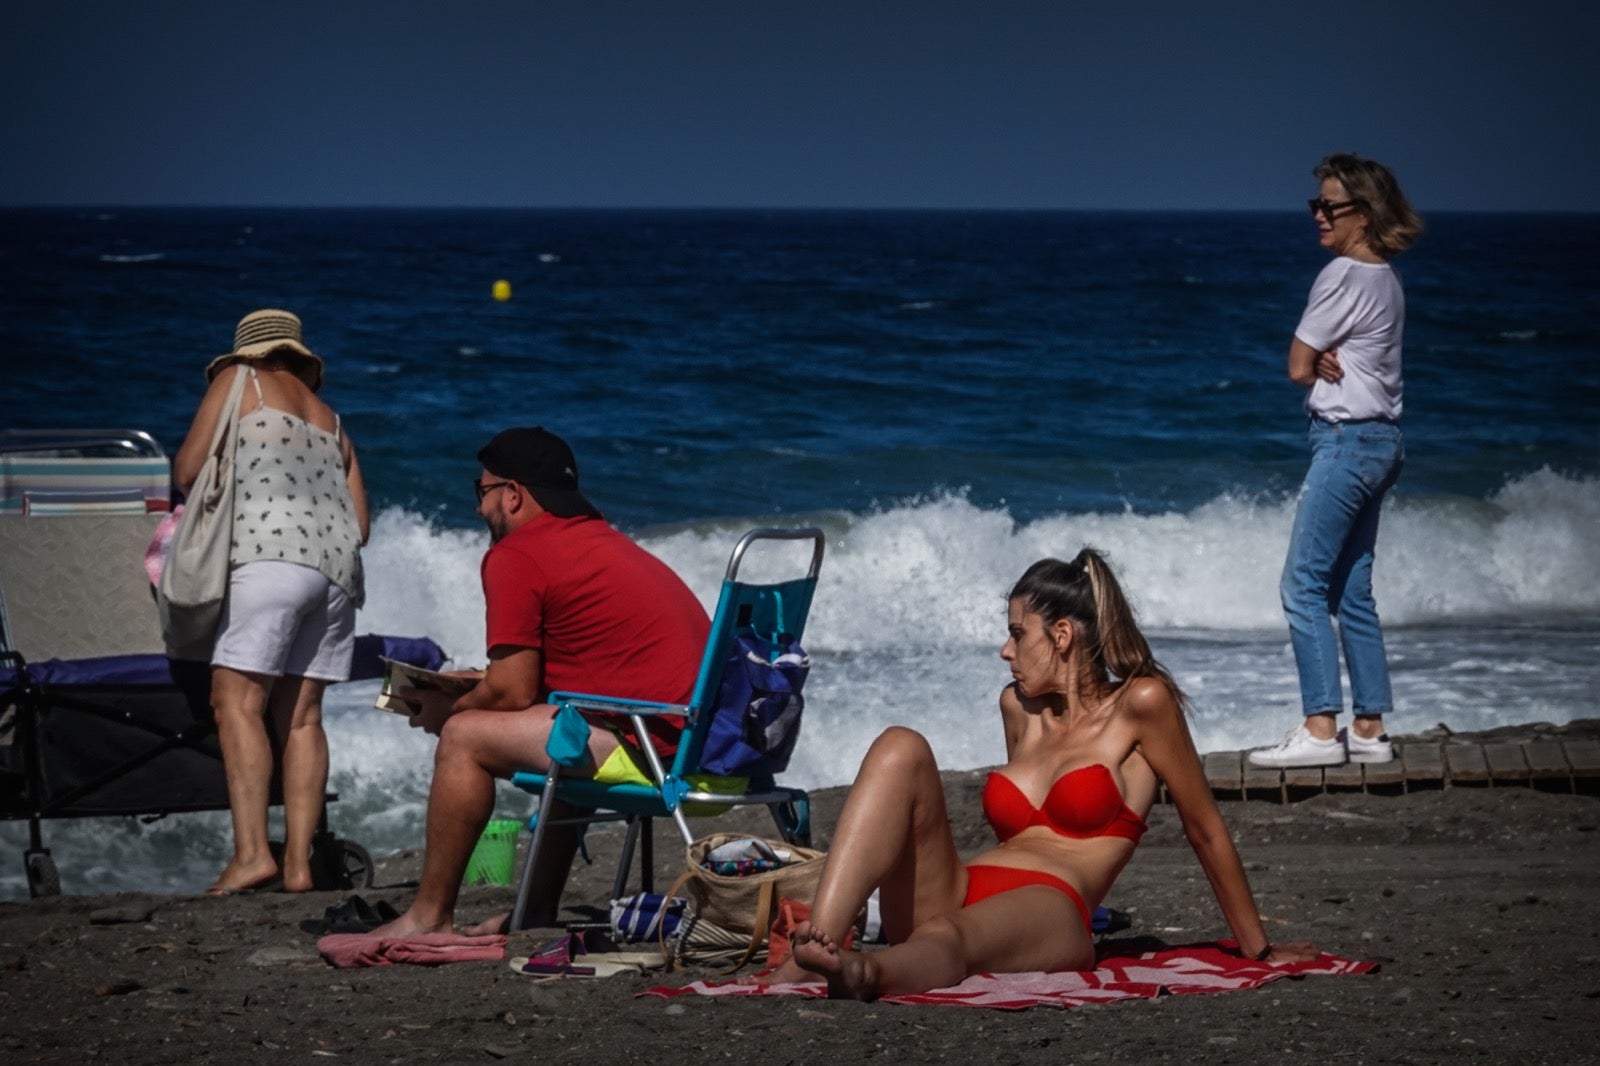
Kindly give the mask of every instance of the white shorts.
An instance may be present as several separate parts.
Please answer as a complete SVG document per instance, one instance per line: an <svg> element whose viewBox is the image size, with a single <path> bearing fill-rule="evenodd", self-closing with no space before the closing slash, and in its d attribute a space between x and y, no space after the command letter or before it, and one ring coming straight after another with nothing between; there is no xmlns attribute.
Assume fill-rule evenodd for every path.
<svg viewBox="0 0 1600 1066"><path fill-rule="evenodd" d="M354 643L355 609L345 592L315 568L274 560L247 563L233 568L211 664L244 672L278 677L289 675L336 682L349 679Z"/></svg>

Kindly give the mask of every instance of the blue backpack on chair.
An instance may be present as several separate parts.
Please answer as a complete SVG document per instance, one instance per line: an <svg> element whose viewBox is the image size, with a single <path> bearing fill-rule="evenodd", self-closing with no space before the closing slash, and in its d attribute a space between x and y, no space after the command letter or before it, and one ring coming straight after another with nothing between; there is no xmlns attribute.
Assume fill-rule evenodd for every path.
<svg viewBox="0 0 1600 1066"><path fill-rule="evenodd" d="M798 737L804 699L801 692L811 661L799 643L783 633L771 641L749 632L736 639L726 665L719 697L702 751L701 767L715 774L741 778L785 771Z"/></svg>

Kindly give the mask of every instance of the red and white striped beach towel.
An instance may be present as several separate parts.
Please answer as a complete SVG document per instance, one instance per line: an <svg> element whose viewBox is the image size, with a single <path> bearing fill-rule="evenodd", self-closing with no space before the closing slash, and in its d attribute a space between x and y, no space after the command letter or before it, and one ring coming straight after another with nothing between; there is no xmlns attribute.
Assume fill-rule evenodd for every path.
<svg viewBox="0 0 1600 1066"><path fill-rule="evenodd" d="M1255 988L1277 979L1315 974L1357 974L1376 970L1378 963L1346 959L1325 953L1307 962L1269 964L1240 957L1231 941L1152 947L1152 941L1134 939L1102 945L1095 969L1087 972L986 974L974 975L956 986L916 994L884 997L883 1002L950 1005L1016 1010L1039 1006L1071 1007L1086 1004L1170 994L1211 993ZM659 986L638 994L667 997L683 995L780 995L824 997L827 989L821 983L766 986L728 982L695 981L681 987Z"/></svg>

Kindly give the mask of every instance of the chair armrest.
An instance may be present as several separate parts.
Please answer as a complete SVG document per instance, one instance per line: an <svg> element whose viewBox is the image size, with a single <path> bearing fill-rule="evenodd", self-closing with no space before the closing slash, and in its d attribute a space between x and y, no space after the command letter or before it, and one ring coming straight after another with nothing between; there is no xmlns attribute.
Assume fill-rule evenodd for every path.
<svg viewBox="0 0 1600 1066"><path fill-rule="evenodd" d="M579 712L621 716L640 715L644 716L667 715L686 717L692 712L688 706L651 701L645 701L566 692L552 692L548 698L550 703L559 706L571 706Z"/></svg>
<svg viewBox="0 0 1600 1066"><path fill-rule="evenodd" d="M619 740L634 745L647 761L657 782L666 781L666 770L650 739L646 719L650 717L670 716L692 718L691 708L684 705L564 692L552 692L548 698L557 708L554 727L545 749L553 762L571 767L586 754L579 749L586 747L590 721L614 734ZM568 715L576 715L581 724L582 735L563 724Z"/></svg>

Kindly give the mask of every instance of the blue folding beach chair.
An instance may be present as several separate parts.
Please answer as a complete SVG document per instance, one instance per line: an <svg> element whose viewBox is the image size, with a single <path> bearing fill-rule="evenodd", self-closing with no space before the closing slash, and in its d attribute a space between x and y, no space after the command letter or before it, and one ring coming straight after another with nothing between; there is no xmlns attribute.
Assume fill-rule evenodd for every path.
<svg viewBox="0 0 1600 1066"><path fill-rule="evenodd" d="M613 899L624 895L635 848L640 851L642 889L652 888L652 820L672 818L686 845L694 840L686 818L705 804L721 810L737 806L766 805L785 841L810 845L810 803L806 791L777 785L771 773L751 774L746 789L733 793L700 787L708 773L701 760L713 724L727 664L742 637L752 636L776 643L780 637L798 643L803 634L824 552L824 533L810 527L791 529L760 528L746 533L732 550L690 703L676 705L564 692L552 693L549 701L557 707L557 725L547 749L553 759L549 773L518 772L511 783L541 798L539 808L529 820L532 837L520 876L510 928L523 929L532 884L548 825L625 821L627 832L613 887ZM651 783L604 783L568 772L587 757L582 743L560 740L567 727L591 724L616 731L648 764ZM777 583L757 584L738 580L740 565L753 543L772 540L812 542L806 575ZM686 724L670 765L665 764L648 738L646 720L657 715L683 716ZM581 813L566 817L544 817L558 799Z"/></svg>

